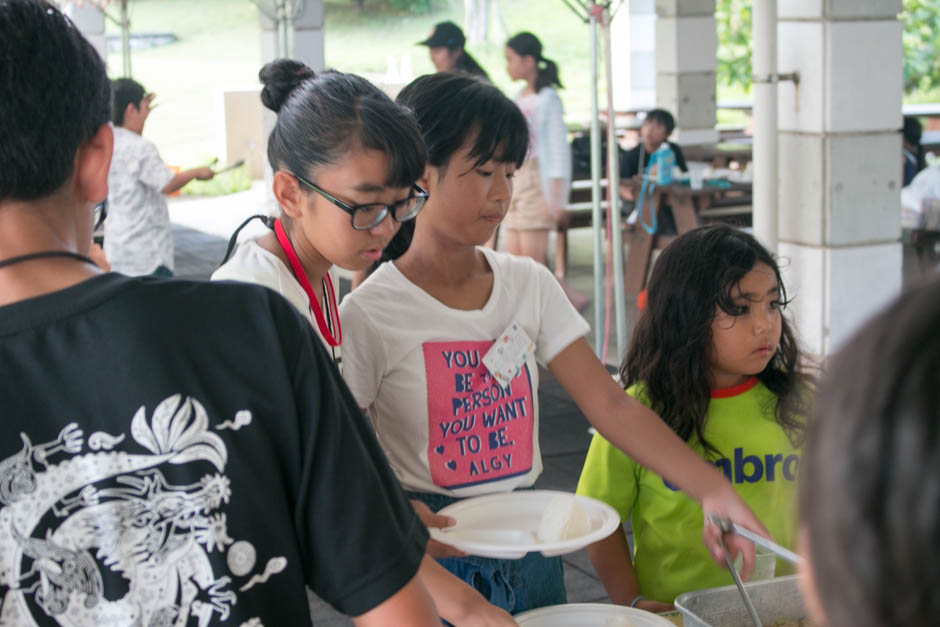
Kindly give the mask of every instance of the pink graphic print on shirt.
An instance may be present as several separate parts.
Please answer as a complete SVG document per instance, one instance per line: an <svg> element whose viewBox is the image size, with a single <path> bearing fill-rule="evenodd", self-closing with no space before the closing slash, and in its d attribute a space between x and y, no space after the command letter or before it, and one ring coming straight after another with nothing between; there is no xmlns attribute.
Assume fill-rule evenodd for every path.
<svg viewBox="0 0 940 627"><path fill-rule="evenodd" d="M428 455L431 478L436 485L450 490L508 478L529 472L532 468L534 411L532 383L527 365L505 388L501 386L491 377L481 359L494 342L455 341L449 342L425 343L423 347L427 379L429 434Z"/></svg>

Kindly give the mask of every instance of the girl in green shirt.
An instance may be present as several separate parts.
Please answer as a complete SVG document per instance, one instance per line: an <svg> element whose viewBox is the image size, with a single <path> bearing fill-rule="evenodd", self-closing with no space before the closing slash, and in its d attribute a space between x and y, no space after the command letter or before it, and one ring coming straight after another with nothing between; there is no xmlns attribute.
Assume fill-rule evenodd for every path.
<svg viewBox="0 0 940 627"><path fill-rule="evenodd" d="M720 469L780 544L793 548L794 539L793 506L807 398L796 337L782 311L788 300L775 258L750 235L725 226L702 227L680 237L664 250L653 270L648 289L648 308L636 325L629 351L621 367L621 379L629 394L653 409L690 447ZM601 435L595 435L578 484L578 493L603 500L617 509L624 520L632 516L635 550L631 557L623 528L588 548L588 554L612 601L653 611L671 610L674 598L685 591L732 584L731 574L713 563L699 540L701 513L694 501L661 478L609 444Z"/></svg>

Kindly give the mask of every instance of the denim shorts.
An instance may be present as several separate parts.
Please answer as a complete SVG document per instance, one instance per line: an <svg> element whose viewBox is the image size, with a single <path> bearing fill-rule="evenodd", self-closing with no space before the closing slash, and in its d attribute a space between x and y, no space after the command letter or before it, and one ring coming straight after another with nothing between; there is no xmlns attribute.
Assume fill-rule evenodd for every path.
<svg viewBox="0 0 940 627"><path fill-rule="evenodd" d="M541 607L566 603L563 564L561 557L546 558L539 553L531 552L517 560L487 558L474 556L436 560L449 571L478 591L491 603L513 614ZM406 492L409 498L422 501L434 512L459 500L455 498L439 494Z"/></svg>

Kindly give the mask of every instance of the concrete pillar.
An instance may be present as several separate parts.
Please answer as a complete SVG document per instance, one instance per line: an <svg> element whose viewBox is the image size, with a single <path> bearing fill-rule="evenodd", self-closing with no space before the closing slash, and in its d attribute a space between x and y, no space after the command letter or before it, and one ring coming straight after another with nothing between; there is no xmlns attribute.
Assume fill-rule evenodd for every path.
<svg viewBox="0 0 940 627"><path fill-rule="evenodd" d="M105 32L105 18L103 12L88 1L79 6L72 1L63 5L62 10L73 22L86 39L93 45L103 59L107 62L107 42Z"/></svg>
<svg viewBox="0 0 940 627"><path fill-rule="evenodd" d="M324 36L324 0L301 0L302 7L293 22L293 27L291 35L293 43L293 52L292 57L305 63L316 71L322 71L325 67ZM288 56L283 52L278 55L277 34L276 23L259 10L261 34L262 64L270 61L279 56ZM265 2L265 8L277 3Z"/></svg>
<svg viewBox="0 0 940 627"><path fill-rule="evenodd" d="M715 18L715 0L656 0L657 21L656 26L656 105L672 112L676 116L677 128L674 140L684 144L698 144L718 141L716 125L716 96L717 38Z"/></svg>
<svg viewBox="0 0 940 627"><path fill-rule="evenodd" d="M618 11L612 22L612 59L614 75L614 102L618 111L633 109L647 109L656 107L656 67L655 63L656 43L656 13L654 0L630 0L628 4Z"/></svg>
<svg viewBox="0 0 940 627"><path fill-rule="evenodd" d="M830 354L866 319L899 293L902 282L899 193L901 185L901 160L902 28L896 17L901 9L901 0L789 0L778 4L778 66L780 73L799 71L800 84L781 82L778 87L779 145L779 251L784 263L784 279L795 299L790 309L807 349L819 356Z"/></svg>

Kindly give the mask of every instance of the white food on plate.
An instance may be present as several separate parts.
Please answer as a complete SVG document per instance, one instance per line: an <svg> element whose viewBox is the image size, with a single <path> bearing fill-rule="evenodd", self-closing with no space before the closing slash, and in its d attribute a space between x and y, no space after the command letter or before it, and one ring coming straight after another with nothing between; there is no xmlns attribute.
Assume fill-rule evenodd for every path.
<svg viewBox="0 0 940 627"><path fill-rule="evenodd" d="M634 627L634 623L629 619L625 617L611 617L606 620L603 627Z"/></svg>
<svg viewBox="0 0 940 627"><path fill-rule="evenodd" d="M578 504L575 498L565 495L556 495L552 497L542 515L537 533L538 539L543 542L555 542L584 536L592 531L592 524L589 516Z"/></svg>

